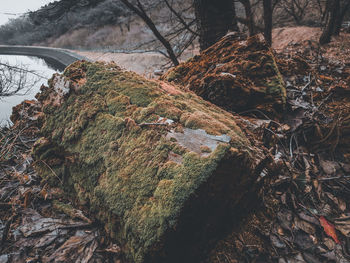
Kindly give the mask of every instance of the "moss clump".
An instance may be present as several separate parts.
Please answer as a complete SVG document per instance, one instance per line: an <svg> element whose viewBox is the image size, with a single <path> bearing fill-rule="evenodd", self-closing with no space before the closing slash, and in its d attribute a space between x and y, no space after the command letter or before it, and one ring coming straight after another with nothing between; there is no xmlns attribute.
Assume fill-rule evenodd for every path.
<svg viewBox="0 0 350 263"><path fill-rule="evenodd" d="M162 77L164 80L183 85L205 99L228 110L237 112L257 108L272 115L278 115L284 107L286 100L286 94L285 85L276 63L276 60L271 49L256 36L243 40L239 39L236 35L230 35L225 37L213 46L202 52L200 56L181 64L177 67L171 70Z"/></svg>
<svg viewBox="0 0 350 263"><path fill-rule="evenodd" d="M53 80L50 87L46 88L37 96L43 107L44 117L41 131L44 138L38 141L33 152L37 160L36 165L39 175L57 177L72 198L81 204L89 204L93 214L104 223L111 236L124 246L131 260L137 262L170 262L183 261L186 254L191 254L194 261L199 255L193 252L216 234L224 224L221 220L230 218L231 208L237 205L245 194L245 189L256 180L252 175L256 157L255 151L236 124L234 116L191 93L185 93L173 86L164 88L161 83L149 81L133 73L122 71L114 64L78 62L66 69L64 76L70 83L70 92L60 99L61 104L53 104L51 98L57 96L55 89L58 82ZM186 136L194 129L201 129L198 136ZM170 137L175 133L182 141ZM208 225L216 229L208 232ZM188 132L180 137L184 131Z"/></svg>

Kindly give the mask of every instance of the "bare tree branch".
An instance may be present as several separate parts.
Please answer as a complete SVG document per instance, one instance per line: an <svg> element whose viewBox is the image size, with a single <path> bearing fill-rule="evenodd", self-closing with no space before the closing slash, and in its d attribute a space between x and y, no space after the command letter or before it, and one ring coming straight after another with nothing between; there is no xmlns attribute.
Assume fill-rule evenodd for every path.
<svg viewBox="0 0 350 263"><path fill-rule="evenodd" d="M173 6L169 4L168 0L164 0L165 3L169 9L178 19L185 28L194 35L197 36L199 36L199 34L191 29L189 24L186 23L186 21L184 21L183 17L172 7Z"/></svg>
<svg viewBox="0 0 350 263"><path fill-rule="evenodd" d="M0 97L7 97L15 95L23 95L27 94L32 87L41 79L46 78L37 73L33 71L29 70L23 66L12 66L5 63L0 63ZM31 74L35 76L34 79L27 76Z"/></svg>
<svg viewBox="0 0 350 263"><path fill-rule="evenodd" d="M144 9L143 6L139 0L137 0L137 4L135 5L130 2L131 1L125 0L120 0L123 4L136 14L143 20L153 33L166 49L169 57L175 66L179 65L179 62L169 41L163 37L163 36L159 31L152 20L147 14Z"/></svg>

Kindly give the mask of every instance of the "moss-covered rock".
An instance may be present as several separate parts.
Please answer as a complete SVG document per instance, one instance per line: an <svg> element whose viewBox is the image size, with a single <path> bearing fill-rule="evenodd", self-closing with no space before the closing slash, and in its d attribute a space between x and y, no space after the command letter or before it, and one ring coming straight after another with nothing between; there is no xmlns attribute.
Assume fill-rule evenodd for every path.
<svg viewBox="0 0 350 263"><path fill-rule="evenodd" d="M277 66L275 57L271 49L256 36L243 40L236 34L229 34L199 55L182 64L166 73L161 79L183 85L203 98L219 106L231 111L238 112L254 109L258 109L268 113L277 114L282 111L286 101L286 95L285 84Z"/></svg>
<svg viewBox="0 0 350 263"><path fill-rule="evenodd" d="M89 206L93 215L105 224L106 229L124 248L131 262L180 262L196 260L204 244L216 236L232 219L234 208L240 203L255 181L254 170L259 159L256 149L252 146L236 123L233 115L206 101L191 92L186 93L174 86L166 83L149 81L133 73L120 70L115 64L77 62L66 69L63 75L56 75L37 97L42 105L43 116L41 132L43 136L35 145L33 152L36 159L36 169L43 178L52 184L61 185L72 200Z"/></svg>

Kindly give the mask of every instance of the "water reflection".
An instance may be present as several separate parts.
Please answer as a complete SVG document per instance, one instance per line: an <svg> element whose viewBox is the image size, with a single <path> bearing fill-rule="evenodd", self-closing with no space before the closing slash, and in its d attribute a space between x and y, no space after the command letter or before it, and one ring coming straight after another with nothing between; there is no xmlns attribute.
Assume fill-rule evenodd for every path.
<svg viewBox="0 0 350 263"><path fill-rule="evenodd" d="M42 64L47 67L57 72L63 72L65 68L66 67L62 64L61 64L55 60L47 57L46 58L34 57L27 57L39 64Z"/></svg>
<svg viewBox="0 0 350 263"><path fill-rule="evenodd" d="M50 79L53 74L60 71L62 69L54 67L54 64L45 62L44 59L39 58L35 57L23 56L0 55L0 59L1 63L5 63L10 65L19 67L23 66L31 71L35 71L36 75L28 73L27 78L28 83L35 83L33 87L24 95L15 95L10 97L2 98L0 96L0 124L3 125L7 123L12 112L12 108L20 103L24 100L29 100L34 99L35 94L38 92L42 84L47 84L47 80Z"/></svg>

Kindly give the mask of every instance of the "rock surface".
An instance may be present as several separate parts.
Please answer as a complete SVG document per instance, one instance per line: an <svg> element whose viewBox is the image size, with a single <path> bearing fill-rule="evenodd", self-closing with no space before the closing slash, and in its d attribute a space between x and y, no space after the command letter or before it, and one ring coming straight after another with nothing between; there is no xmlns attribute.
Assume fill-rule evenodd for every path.
<svg viewBox="0 0 350 263"><path fill-rule="evenodd" d="M33 149L37 172L47 181L62 188L77 203L91 207L91 214L104 224L111 237L117 240L127 253L128 260L136 262L192 262L198 259L210 239L214 239L233 220L235 208L241 205L256 180L255 171L261 152L253 146L236 123L236 117L190 92L185 92L175 86L162 82L149 81L133 73L123 71L114 64L76 62L66 69L63 75L55 75L37 96L42 105L41 130L43 137L37 141Z"/></svg>
<svg viewBox="0 0 350 263"><path fill-rule="evenodd" d="M164 75L162 79L183 85L203 98L219 106L231 111L239 112L247 110L258 109L272 114L280 113L284 106L286 101L286 95L285 84L277 66L275 58L272 51L264 42L260 41L258 36L252 37L245 40L241 39L239 35L233 34L229 34L199 55L171 70Z"/></svg>

